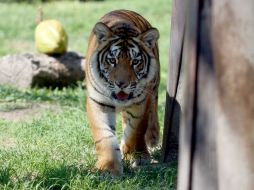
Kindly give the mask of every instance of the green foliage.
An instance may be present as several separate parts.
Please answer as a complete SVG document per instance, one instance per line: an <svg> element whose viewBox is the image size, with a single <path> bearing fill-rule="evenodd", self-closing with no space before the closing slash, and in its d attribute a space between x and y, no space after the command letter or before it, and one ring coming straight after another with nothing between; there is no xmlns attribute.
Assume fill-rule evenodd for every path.
<svg viewBox="0 0 254 190"><path fill-rule="evenodd" d="M7 3L44 3L49 2L60 1L58 0L0 0L0 2ZM104 1L102 0L66 0L64 1L69 1L73 2L78 1L76 2L80 1L78 2L94 1Z"/></svg>
<svg viewBox="0 0 254 190"><path fill-rule="evenodd" d="M0 86L0 111L1 109L1 104L7 104L14 103L16 104L22 102L46 102L63 105L73 106L84 105L85 99L85 92L82 88L81 84L80 83L78 88L64 88L60 90L56 88L56 89L52 90L44 88L40 89L22 90L17 89L13 87L7 86Z"/></svg>

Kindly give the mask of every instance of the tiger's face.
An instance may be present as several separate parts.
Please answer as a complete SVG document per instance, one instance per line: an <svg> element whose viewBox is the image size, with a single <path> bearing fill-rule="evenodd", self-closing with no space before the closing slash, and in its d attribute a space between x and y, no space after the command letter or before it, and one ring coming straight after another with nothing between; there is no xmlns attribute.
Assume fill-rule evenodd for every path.
<svg viewBox="0 0 254 190"><path fill-rule="evenodd" d="M93 72L96 79L96 83L100 89L103 89L103 93L113 101L117 105L122 105L126 106L132 103L136 103L145 99L147 93L149 93L147 86L154 78L158 72L159 68L157 61L154 55L153 50L159 36L157 29L152 28L144 33L140 34L137 33L129 36L125 33L114 33L104 23L96 23L94 30L98 43L97 51L93 54L93 58L92 62L93 66Z"/></svg>

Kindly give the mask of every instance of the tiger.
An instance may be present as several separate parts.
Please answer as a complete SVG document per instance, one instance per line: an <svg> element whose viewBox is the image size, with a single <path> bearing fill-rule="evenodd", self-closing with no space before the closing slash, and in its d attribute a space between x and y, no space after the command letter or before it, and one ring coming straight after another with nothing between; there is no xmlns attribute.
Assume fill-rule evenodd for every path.
<svg viewBox="0 0 254 190"><path fill-rule="evenodd" d="M158 107L158 90L160 79L160 68L158 44L159 34L158 29L152 27L150 23L138 13L128 10L114 10L104 15L95 25L90 36L87 50L85 67L87 96L86 106L88 122L90 127L98 158L96 166L100 171L108 172L114 175L119 175L123 174L123 160L131 155L133 161L133 165L137 166L149 163L151 159L148 147L154 147L158 144L160 130L157 111ZM116 113L121 113L123 133L120 146L116 134Z"/></svg>

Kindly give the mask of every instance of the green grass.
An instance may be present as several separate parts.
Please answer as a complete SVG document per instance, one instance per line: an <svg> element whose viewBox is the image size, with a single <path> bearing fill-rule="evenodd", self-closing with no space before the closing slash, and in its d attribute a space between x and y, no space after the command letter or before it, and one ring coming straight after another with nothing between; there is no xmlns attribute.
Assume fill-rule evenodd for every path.
<svg viewBox="0 0 254 190"><path fill-rule="evenodd" d="M119 178L113 178L107 174L101 174L93 169L96 161L94 146L86 118L85 102L86 98L86 90L80 85L75 88L53 89L35 89L21 90L6 86L0 86L0 112L10 112L27 108L39 104L49 104L58 108L45 110L41 114L33 119L15 121L0 119L0 189L134 189L175 189L176 179L176 166L161 165L155 168L147 167L134 170L126 163L124 167L124 175ZM45 19L54 18L62 22L69 36L69 50L85 54L87 46L88 37L93 26L103 14L114 9L130 9L138 12L148 19L160 32L160 41L159 39L161 66L161 81L159 97L159 109L160 125L163 126L167 67L168 62L171 0L148 0L144 1L130 0L106 0L108 1L80 3L63 1L43 4L19 4L15 3L9 4L0 3L0 39L1 43L0 56L20 52L35 51L33 39L37 9L43 7ZM156 150L152 156L156 159L160 159L160 151ZM119 125L116 132L121 135L121 129Z"/></svg>

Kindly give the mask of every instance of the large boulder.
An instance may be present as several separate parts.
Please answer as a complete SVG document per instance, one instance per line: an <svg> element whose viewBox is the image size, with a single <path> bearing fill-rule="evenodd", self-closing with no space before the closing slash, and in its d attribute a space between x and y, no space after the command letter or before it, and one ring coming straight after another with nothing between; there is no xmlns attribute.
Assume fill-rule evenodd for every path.
<svg viewBox="0 0 254 190"><path fill-rule="evenodd" d="M44 54L34 53L26 53L20 54L8 55L0 59L0 85L5 84L15 86L20 88L39 87L58 87L60 88L66 86L75 84L79 81L83 81L85 77L84 69L85 59L84 57L76 53L72 52L68 52L64 54L56 56L49 56Z"/></svg>

